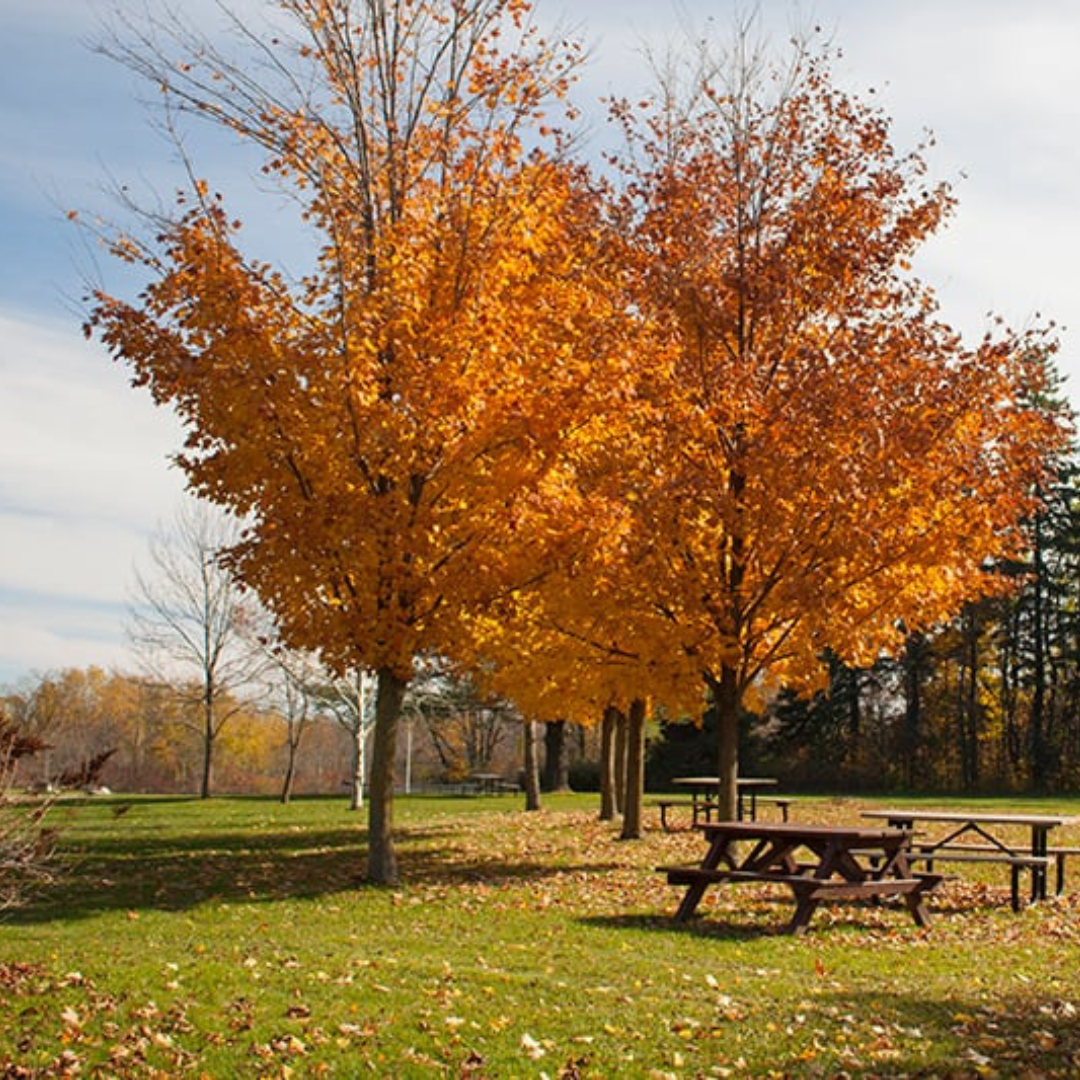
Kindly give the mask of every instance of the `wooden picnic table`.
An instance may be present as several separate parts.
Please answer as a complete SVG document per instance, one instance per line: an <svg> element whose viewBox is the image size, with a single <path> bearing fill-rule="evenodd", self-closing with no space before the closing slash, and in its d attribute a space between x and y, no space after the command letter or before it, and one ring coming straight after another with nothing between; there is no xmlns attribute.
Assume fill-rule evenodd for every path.
<svg viewBox="0 0 1080 1080"><path fill-rule="evenodd" d="M677 777L672 780L673 784L691 789L693 824L709 823L718 810L720 778L714 775ZM758 791L778 786L777 778L739 776L736 781L737 803L737 815L740 820L756 820Z"/></svg>
<svg viewBox="0 0 1080 1080"><path fill-rule="evenodd" d="M787 932L803 934L822 900L870 898L901 894L917 925L928 926L930 919L924 896L943 880L941 874L913 872L907 859L913 832L908 829L741 821L709 823L699 826L709 845L699 865L660 867L670 884L687 887L675 917L682 922L692 916L710 883L779 883L790 887L797 905ZM738 844L746 841L750 847L740 856Z"/></svg>
<svg viewBox="0 0 1080 1080"><path fill-rule="evenodd" d="M1072 821L1069 816L971 811L953 811L890 808L863 812L863 817L886 820L891 827L913 830L917 825L942 825L946 828L919 837L910 857L931 867L935 861L1000 862L1011 868L1012 905L1015 911L1019 908L1019 876L1022 869L1031 870L1031 901L1045 900L1047 896L1047 871L1052 855L1048 840L1051 830ZM1003 834L1000 827L1017 827L1029 837L1026 847ZM1059 881L1064 878L1059 865Z"/></svg>
<svg viewBox="0 0 1080 1080"><path fill-rule="evenodd" d="M501 774L488 772L475 772L469 775L470 781L474 783L478 794L485 795L493 795L498 793L500 784L503 778Z"/></svg>

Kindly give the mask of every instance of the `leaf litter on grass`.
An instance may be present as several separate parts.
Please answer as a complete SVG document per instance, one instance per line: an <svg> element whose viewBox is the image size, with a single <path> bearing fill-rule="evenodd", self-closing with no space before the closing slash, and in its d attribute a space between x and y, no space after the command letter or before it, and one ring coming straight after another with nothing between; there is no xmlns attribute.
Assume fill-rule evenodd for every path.
<svg viewBox="0 0 1080 1080"><path fill-rule="evenodd" d="M385 1071L399 1057L416 1076L663 1076L760 1075L768 1048L783 1048L778 1076L931 1076L944 1059L958 1076L1071 1076L1080 1074L1076 984L1056 974L1078 970L1080 908L1074 895L1011 914L1005 885L954 881L933 901L936 917L928 932L914 927L901 906L831 905L821 909L805 939L780 934L791 905L786 889L710 889L700 917L679 928L670 919L679 895L654 867L701 857L700 836L650 831L642 842L625 842L589 811L474 814L401 830L404 887L391 894L331 888L315 899L254 901L238 897L154 920L185 919L186 950L180 957L155 944L154 975L136 989L117 992L100 965L86 977L34 955L0 970L0 1012L9 1028L17 1017L18 1048L7 1037L0 1059L10 1077L194 1075L210 1061L233 1061L235 1076L313 1075L345 1060ZM221 964L222 1004L214 1014L193 1004L211 963ZM147 938L149 919L136 919L113 931L144 943L164 940L161 922ZM311 952L326 926L336 933Z"/></svg>

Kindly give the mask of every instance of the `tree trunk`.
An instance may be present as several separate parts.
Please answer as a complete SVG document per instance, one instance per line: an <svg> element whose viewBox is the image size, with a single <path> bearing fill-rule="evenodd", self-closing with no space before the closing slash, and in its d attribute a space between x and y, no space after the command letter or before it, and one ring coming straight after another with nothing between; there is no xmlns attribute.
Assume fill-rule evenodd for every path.
<svg viewBox="0 0 1080 1080"><path fill-rule="evenodd" d="M201 799L209 799L211 795L212 756L214 744L214 693L212 684L208 681L203 704L204 719L203 738L203 756L200 795Z"/></svg>
<svg viewBox="0 0 1080 1080"><path fill-rule="evenodd" d="M626 800L626 761L627 719L625 713L616 708L613 712L614 728L614 807L616 815L624 812Z"/></svg>
<svg viewBox="0 0 1080 1080"><path fill-rule="evenodd" d="M642 835L643 812L645 725L646 706L643 700L637 699L631 703L626 723L626 735L625 796L621 839L640 839Z"/></svg>
<svg viewBox="0 0 1080 1080"><path fill-rule="evenodd" d="M372 884L397 886L399 880L393 837L393 809L397 732L407 682L387 667L378 671L376 709L371 767L369 807L368 854L366 880Z"/></svg>
<svg viewBox="0 0 1080 1080"><path fill-rule="evenodd" d="M537 811L541 809L541 789L539 765L537 750L537 733L535 721L527 720L524 724L524 774L526 798L526 811Z"/></svg>
<svg viewBox="0 0 1080 1080"><path fill-rule="evenodd" d="M363 805L364 779L364 742L366 734L361 717L358 717L355 724L348 728L352 737L351 748L352 752L350 786L350 810L356 811L361 809Z"/></svg>
<svg viewBox="0 0 1080 1080"><path fill-rule="evenodd" d="M726 664L721 670L720 678L711 677L709 681L713 695L717 718L717 760L719 784L718 799L718 819L722 821L736 821L738 803L737 788L739 745L739 731L740 697L737 672Z"/></svg>
<svg viewBox="0 0 1080 1080"><path fill-rule="evenodd" d="M287 738L287 762L279 801L283 804L288 804L291 800L296 768L296 763L298 747L290 732Z"/></svg>
<svg viewBox="0 0 1080 1080"><path fill-rule="evenodd" d="M566 760L566 721L553 721L545 723L545 754L543 778L544 789L550 792L565 791L569 790L568 766Z"/></svg>
<svg viewBox="0 0 1080 1080"><path fill-rule="evenodd" d="M617 720L617 710L610 706L604 710L601 727L600 774L601 800L600 821L612 821L618 815L618 801L616 789L615 734Z"/></svg>

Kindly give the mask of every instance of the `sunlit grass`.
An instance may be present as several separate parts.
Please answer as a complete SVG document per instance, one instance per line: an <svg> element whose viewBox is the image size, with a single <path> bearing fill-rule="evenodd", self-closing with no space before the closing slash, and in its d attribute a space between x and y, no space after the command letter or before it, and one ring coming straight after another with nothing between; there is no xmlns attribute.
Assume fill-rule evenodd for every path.
<svg viewBox="0 0 1080 1080"><path fill-rule="evenodd" d="M901 906L833 905L820 909L806 938L780 934L791 912L788 895L761 886L711 891L689 927L671 922L678 896L654 867L699 856L699 837L650 829L642 842L619 842L616 829L595 820L595 797L550 797L542 814L524 814L517 796L484 799L409 798L396 806L404 885L392 891L361 886L363 819L336 800L301 801L104 799L60 811L69 876L61 886L0 925L0 1062L14 1075L170 1076L626 1077L912 1075L1077 1075L1080 1057L1080 892L1012 914L1003 867L974 867L933 901L934 925L920 931ZM857 821L863 801L800 800L796 813L815 820ZM1025 808L1080 813L1080 801L1026 804Z"/></svg>

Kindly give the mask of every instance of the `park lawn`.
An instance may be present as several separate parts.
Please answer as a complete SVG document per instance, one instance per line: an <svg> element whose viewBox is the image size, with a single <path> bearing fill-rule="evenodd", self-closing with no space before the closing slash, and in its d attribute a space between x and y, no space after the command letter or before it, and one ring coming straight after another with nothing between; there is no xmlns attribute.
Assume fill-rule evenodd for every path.
<svg viewBox="0 0 1080 1080"><path fill-rule="evenodd" d="M396 807L403 886L391 890L360 886L363 816L349 813L341 800L162 799L113 796L61 807L52 816L62 831L67 877L51 893L0 921L0 1076L9 1077L637 1077L792 1076L1075 1077L1080 1069L1080 865L1072 865L1066 896L1012 913L1004 867L968 867L933 900L933 926L918 929L901 906L823 905L803 939L779 933L791 912L788 894L759 885L709 891L697 917L685 927L670 920L679 895L654 867L699 858L702 841L691 832L661 833L652 810L644 840L624 843L611 825L597 822L595 796L548 797L542 813L524 814L518 798L401 798ZM856 821L865 801L805 798L793 810L810 821ZM1080 814L1080 800L1001 800L1001 808ZM1053 842L1080 843L1080 826L1072 826Z"/></svg>

